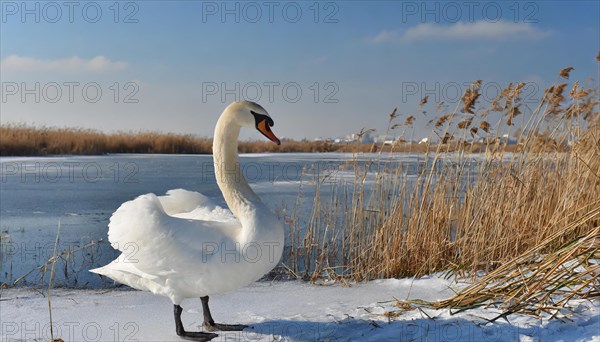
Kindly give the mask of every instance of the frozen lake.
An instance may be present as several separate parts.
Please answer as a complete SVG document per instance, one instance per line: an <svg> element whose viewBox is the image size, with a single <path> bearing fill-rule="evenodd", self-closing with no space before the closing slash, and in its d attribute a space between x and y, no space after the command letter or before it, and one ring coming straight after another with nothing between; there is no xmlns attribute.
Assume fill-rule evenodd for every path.
<svg viewBox="0 0 600 342"><path fill-rule="evenodd" d="M77 252L57 263L56 284L72 287L95 287L112 285L112 281L104 281L87 270L107 263L117 256L107 240L107 224L112 213L123 203L145 193L164 194L167 190L181 188L200 192L225 205L215 181L212 155L110 155L104 156L32 157L14 157L0 158L1 179L0 200L0 283L11 283L43 264L53 255L59 221L61 228L57 251L78 249L94 240L104 242ZM335 182L341 179L353 179L355 173L346 166L353 154L247 154L240 157L242 171L255 191L272 210L294 207L301 188L304 205L312 203L315 176L331 175L327 182ZM396 154L392 156L384 154L380 160L392 167L400 163L405 164L407 178L420 172L426 157L421 154ZM20 281L21 285L41 284L44 280L44 270L32 272ZM377 155L362 154L357 157L361 165L368 165L374 172L376 167L367 163ZM327 193L327 186L321 189ZM374 177L375 172L368 175Z"/></svg>

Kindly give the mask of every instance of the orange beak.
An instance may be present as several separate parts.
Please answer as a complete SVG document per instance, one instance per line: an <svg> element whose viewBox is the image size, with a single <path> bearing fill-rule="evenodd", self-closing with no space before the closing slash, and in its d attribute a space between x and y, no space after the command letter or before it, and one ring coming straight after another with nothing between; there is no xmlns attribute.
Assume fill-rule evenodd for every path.
<svg viewBox="0 0 600 342"><path fill-rule="evenodd" d="M266 119L261 121L256 126L259 131L270 140L278 145L282 144L281 143L280 141L274 134L271 130L269 124L268 126L267 121Z"/></svg>

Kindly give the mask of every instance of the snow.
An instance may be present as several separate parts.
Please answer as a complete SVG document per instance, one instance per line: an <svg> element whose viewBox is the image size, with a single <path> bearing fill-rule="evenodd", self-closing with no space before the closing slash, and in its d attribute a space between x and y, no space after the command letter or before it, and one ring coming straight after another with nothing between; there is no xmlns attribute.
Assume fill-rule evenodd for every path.
<svg viewBox="0 0 600 342"><path fill-rule="evenodd" d="M213 315L218 322L247 324L251 327L242 332L221 332L214 341L271 341L275 340L306 341L485 341L600 341L600 302L572 301L576 312L571 321L541 320L525 316L515 315L491 324L485 320L495 317L499 312L493 309L476 309L452 315L446 310L410 310L390 320L383 314L399 310L393 298L436 300L450 297L454 291L465 285L434 276L417 279L395 279L379 280L346 286L340 284L316 285L301 281L261 281L231 293L211 297L210 302ZM115 288L107 290L52 289L53 323L55 334L68 341L180 341L175 334L172 303L167 299L144 292ZM11 288L0 291L1 341L26 340L50 341L47 298L32 288ZM203 316L199 299L190 299L183 302L183 322L188 331L198 330Z"/></svg>

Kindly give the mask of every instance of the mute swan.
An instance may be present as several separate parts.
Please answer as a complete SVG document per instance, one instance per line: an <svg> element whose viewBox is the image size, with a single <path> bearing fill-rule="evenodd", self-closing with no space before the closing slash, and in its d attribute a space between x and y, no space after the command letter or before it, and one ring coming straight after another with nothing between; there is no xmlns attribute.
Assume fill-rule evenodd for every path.
<svg viewBox="0 0 600 342"><path fill-rule="evenodd" d="M275 124L265 109L256 103L245 101L231 103L224 111L216 124L213 145L213 153L216 181L230 210L223 209L202 194L180 189L168 191L165 197L147 194L122 204L110 219L108 236L112 246L122 252L119 257L106 266L91 271L108 277L137 289L169 297L173 303L177 335L184 338L199 341L207 341L219 335L203 332L189 332L184 329L181 320L182 309L180 305L184 298L201 298L204 320L203 325L208 331L227 330L242 330L248 326L219 324L214 322L208 304L209 295L230 291L254 282L274 268L282 255L284 239L283 227L268 208L252 190L240 171L238 156L238 138L241 127L254 127L269 139L279 145L280 141L269 128Z"/></svg>

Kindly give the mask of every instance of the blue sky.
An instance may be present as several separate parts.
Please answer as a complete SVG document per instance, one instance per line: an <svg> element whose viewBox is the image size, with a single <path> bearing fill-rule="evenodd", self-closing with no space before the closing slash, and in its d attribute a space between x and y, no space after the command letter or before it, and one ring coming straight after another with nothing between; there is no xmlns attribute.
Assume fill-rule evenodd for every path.
<svg viewBox="0 0 600 342"><path fill-rule="evenodd" d="M109 131L150 130L211 136L218 115L229 102L242 98L256 100L270 112L276 123L274 130L279 136L295 138L334 137L356 132L363 127L385 130L388 113L396 106L402 115L418 114L415 136L428 136L430 129L424 125L434 114L435 102L455 103L471 81L482 79L489 99L510 82L530 82L526 94L531 107L546 87L557 80L558 70L572 65L571 81L598 80L598 64L594 59L600 48L600 6L598 1L489 2L485 1L428 2L396 1L295 2L263 1L250 2L152 1L39 2L6 1L1 0L0 43L2 94L0 122L58 126L75 126ZM424 95L429 95L428 117L419 113L418 103ZM244 138L261 138L256 132L246 132Z"/></svg>

